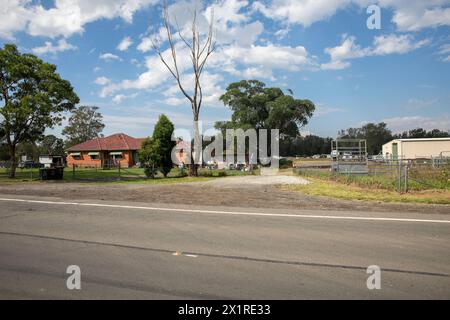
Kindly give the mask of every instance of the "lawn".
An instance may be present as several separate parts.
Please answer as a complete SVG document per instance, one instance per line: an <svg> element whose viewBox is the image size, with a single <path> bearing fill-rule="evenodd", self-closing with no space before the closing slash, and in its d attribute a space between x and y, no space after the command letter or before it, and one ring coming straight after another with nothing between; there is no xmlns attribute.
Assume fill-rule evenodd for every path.
<svg viewBox="0 0 450 320"><path fill-rule="evenodd" d="M86 182L109 183L134 183L157 184L164 184L179 183L199 181L205 181L216 178L226 176L246 175L250 173L240 171L230 170L211 170L203 168L199 170L199 177L187 177L187 170L182 170L174 167L166 179L160 173L153 179L147 178L142 168L123 168L119 171L118 169L83 168L76 168L75 172L70 168L66 168L64 172L64 182ZM0 169L0 183L11 183L22 182L39 183L39 169L17 169L15 179L9 179L7 169ZM254 174L260 174L257 169Z"/></svg>

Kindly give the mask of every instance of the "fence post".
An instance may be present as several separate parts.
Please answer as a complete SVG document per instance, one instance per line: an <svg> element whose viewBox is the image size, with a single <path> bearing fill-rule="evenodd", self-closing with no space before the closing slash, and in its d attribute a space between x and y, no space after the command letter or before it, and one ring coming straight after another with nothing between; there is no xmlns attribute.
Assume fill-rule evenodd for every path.
<svg viewBox="0 0 450 320"><path fill-rule="evenodd" d="M74 181L75 179L75 163L73 163L72 166L72 177Z"/></svg>
<svg viewBox="0 0 450 320"><path fill-rule="evenodd" d="M121 164L119 160L118 162L118 166L119 180L121 179Z"/></svg>
<svg viewBox="0 0 450 320"><path fill-rule="evenodd" d="M405 177L404 175L404 181L405 185L404 188L404 192L407 193L408 191L408 167L406 164L404 172Z"/></svg>
<svg viewBox="0 0 450 320"><path fill-rule="evenodd" d="M401 163L399 159L397 160L398 162L398 178L397 176L398 180L398 193L401 193Z"/></svg>

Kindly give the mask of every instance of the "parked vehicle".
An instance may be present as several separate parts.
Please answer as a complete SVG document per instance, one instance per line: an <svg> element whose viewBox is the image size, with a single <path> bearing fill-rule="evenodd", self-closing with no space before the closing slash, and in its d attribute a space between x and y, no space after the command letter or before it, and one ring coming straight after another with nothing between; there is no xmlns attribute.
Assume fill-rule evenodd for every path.
<svg viewBox="0 0 450 320"><path fill-rule="evenodd" d="M374 161L377 162L383 162L385 160L383 155L381 154L377 155L374 155L369 159Z"/></svg>
<svg viewBox="0 0 450 320"><path fill-rule="evenodd" d="M39 168L40 166L40 164L35 162L31 160L27 160L25 161L21 161L18 166L18 168L22 169Z"/></svg>
<svg viewBox="0 0 450 320"><path fill-rule="evenodd" d="M341 157L345 160L351 160L353 157L351 152L344 152L343 157Z"/></svg>

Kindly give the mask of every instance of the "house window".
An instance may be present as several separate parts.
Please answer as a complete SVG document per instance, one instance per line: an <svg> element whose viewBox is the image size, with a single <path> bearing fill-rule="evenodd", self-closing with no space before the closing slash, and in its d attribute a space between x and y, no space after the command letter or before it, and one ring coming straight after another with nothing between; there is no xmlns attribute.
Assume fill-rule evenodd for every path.
<svg viewBox="0 0 450 320"><path fill-rule="evenodd" d="M110 155L114 162L115 161L121 161L123 159L123 155L122 152L110 152Z"/></svg>
<svg viewBox="0 0 450 320"><path fill-rule="evenodd" d="M90 152L89 155L92 160L99 160L100 158L100 153L98 152Z"/></svg>
<svg viewBox="0 0 450 320"><path fill-rule="evenodd" d="M82 160L82 156L80 152L75 152L70 154L73 159L76 160Z"/></svg>

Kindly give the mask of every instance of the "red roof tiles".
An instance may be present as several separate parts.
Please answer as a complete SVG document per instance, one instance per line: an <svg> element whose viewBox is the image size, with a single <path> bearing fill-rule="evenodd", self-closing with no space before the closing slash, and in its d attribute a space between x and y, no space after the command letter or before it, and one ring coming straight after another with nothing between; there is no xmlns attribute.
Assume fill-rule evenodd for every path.
<svg viewBox="0 0 450 320"><path fill-rule="evenodd" d="M138 150L141 148L141 144L144 138L134 138L123 133L119 133L106 137L93 139L71 147L66 151L117 151L134 150Z"/></svg>

